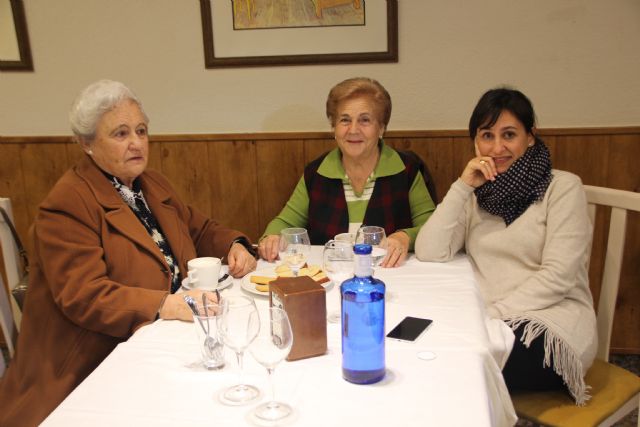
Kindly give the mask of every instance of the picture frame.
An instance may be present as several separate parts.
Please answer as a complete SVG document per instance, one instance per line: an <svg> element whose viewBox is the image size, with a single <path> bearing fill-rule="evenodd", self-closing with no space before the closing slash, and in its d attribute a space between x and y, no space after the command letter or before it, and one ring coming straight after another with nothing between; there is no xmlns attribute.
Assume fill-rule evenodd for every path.
<svg viewBox="0 0 640 427"><path fill-rule="evenodd" d="M33 71L33 65L25 15L22 0L0 0L7 3L0 5L2 12L2 16L0 16L3 26L6 25L9 29L12 25L15 30L15 38L13 37L14 33L10 31L4 33L0 33L0 37L4 37L0 41L0 70L7 71ZM4 52L11 52L10 54Z"/></svg>
<svg viewBox="0 0 640 427"><path fill-rule="evenodd" d="M206 69L218 68L334 64L375 63L398 62L398 0L368 1L366 10L365 24L360 26L275 28L244 30L233 30L233 20L234 14L232 1L221 1L200 0L205 64ZM316 4L317 0L305 0ZM325 44L316 46L319 40ZM362 4L364 9L364 0L360 0Z"/></svg>

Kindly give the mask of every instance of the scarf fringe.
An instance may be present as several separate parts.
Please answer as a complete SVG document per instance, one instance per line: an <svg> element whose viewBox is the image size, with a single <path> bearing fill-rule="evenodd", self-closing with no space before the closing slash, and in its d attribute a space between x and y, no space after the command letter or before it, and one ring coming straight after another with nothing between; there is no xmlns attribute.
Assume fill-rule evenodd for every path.
<svg viewBox="0 0 640 427"><path fill-rule="evenodd" d="M545 353L544 362L544 366L549 367L553 358L553 368L554 372L561 376L567 386L570 393L575 400L577 406L584 406L591 397L588 392L591 387L585 384L582 372L582 363L573 350L568 344L555 334L544 324L538 320L527 317L523 315L519 315L503 319L514 331L524 323L526 323L521 341L528 348L533 340L537 338L540 334L544 333L544 347Z"/></svg>

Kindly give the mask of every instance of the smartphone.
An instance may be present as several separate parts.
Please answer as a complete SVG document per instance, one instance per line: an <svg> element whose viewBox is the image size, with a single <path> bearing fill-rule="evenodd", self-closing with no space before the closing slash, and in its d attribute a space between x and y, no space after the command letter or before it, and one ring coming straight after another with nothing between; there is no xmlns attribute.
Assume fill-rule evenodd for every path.
<svg viewBox="0 0 640 427"><path fill-rule="evenodd" d="M432 319L419 318L407 316L386 335L389 338L397 339L405 341L415 341L432 323Z"/></svg>

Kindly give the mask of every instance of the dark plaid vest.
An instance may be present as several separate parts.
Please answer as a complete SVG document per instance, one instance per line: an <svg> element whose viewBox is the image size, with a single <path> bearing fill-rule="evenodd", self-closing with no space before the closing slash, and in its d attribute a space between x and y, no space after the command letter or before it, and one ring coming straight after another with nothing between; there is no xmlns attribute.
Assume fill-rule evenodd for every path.
<svg viewBox="0 0 640 427"><path fill-rule="evenodd" d="M404 170L395 175L376 178L373 192L366 209L363 225L372 225L384 227L387 236L400 229L413 227L409 198L409 191L417 173L423 173L424 165L420 158L413 152L398 152L405 166ZM318 245L323 245L337 234L348 231L349 222L347 204L341 179L331 179L318 174L317 170L328 153L328 151L307 165L304 174L305 182L309 197L308 228L311 244Z"/></svg>

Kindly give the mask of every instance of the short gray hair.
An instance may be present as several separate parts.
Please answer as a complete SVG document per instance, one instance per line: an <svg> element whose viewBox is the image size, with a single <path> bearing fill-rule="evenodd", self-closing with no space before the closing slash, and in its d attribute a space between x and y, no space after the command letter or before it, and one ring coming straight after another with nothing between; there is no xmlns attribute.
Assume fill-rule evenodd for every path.
<svg viewBox="0 0 640 427"><path fill-rule="evenodd" d="M114 108L122 102L128 100L135 102L139 107L147 123L149 121L140 101L134 93L126 86L120 82L105 79L92 83L82 91L73 103L69 116L70 123L72 131L78 140L92 141L95 137L97 127L98 123L104 114Z"/></svg>

